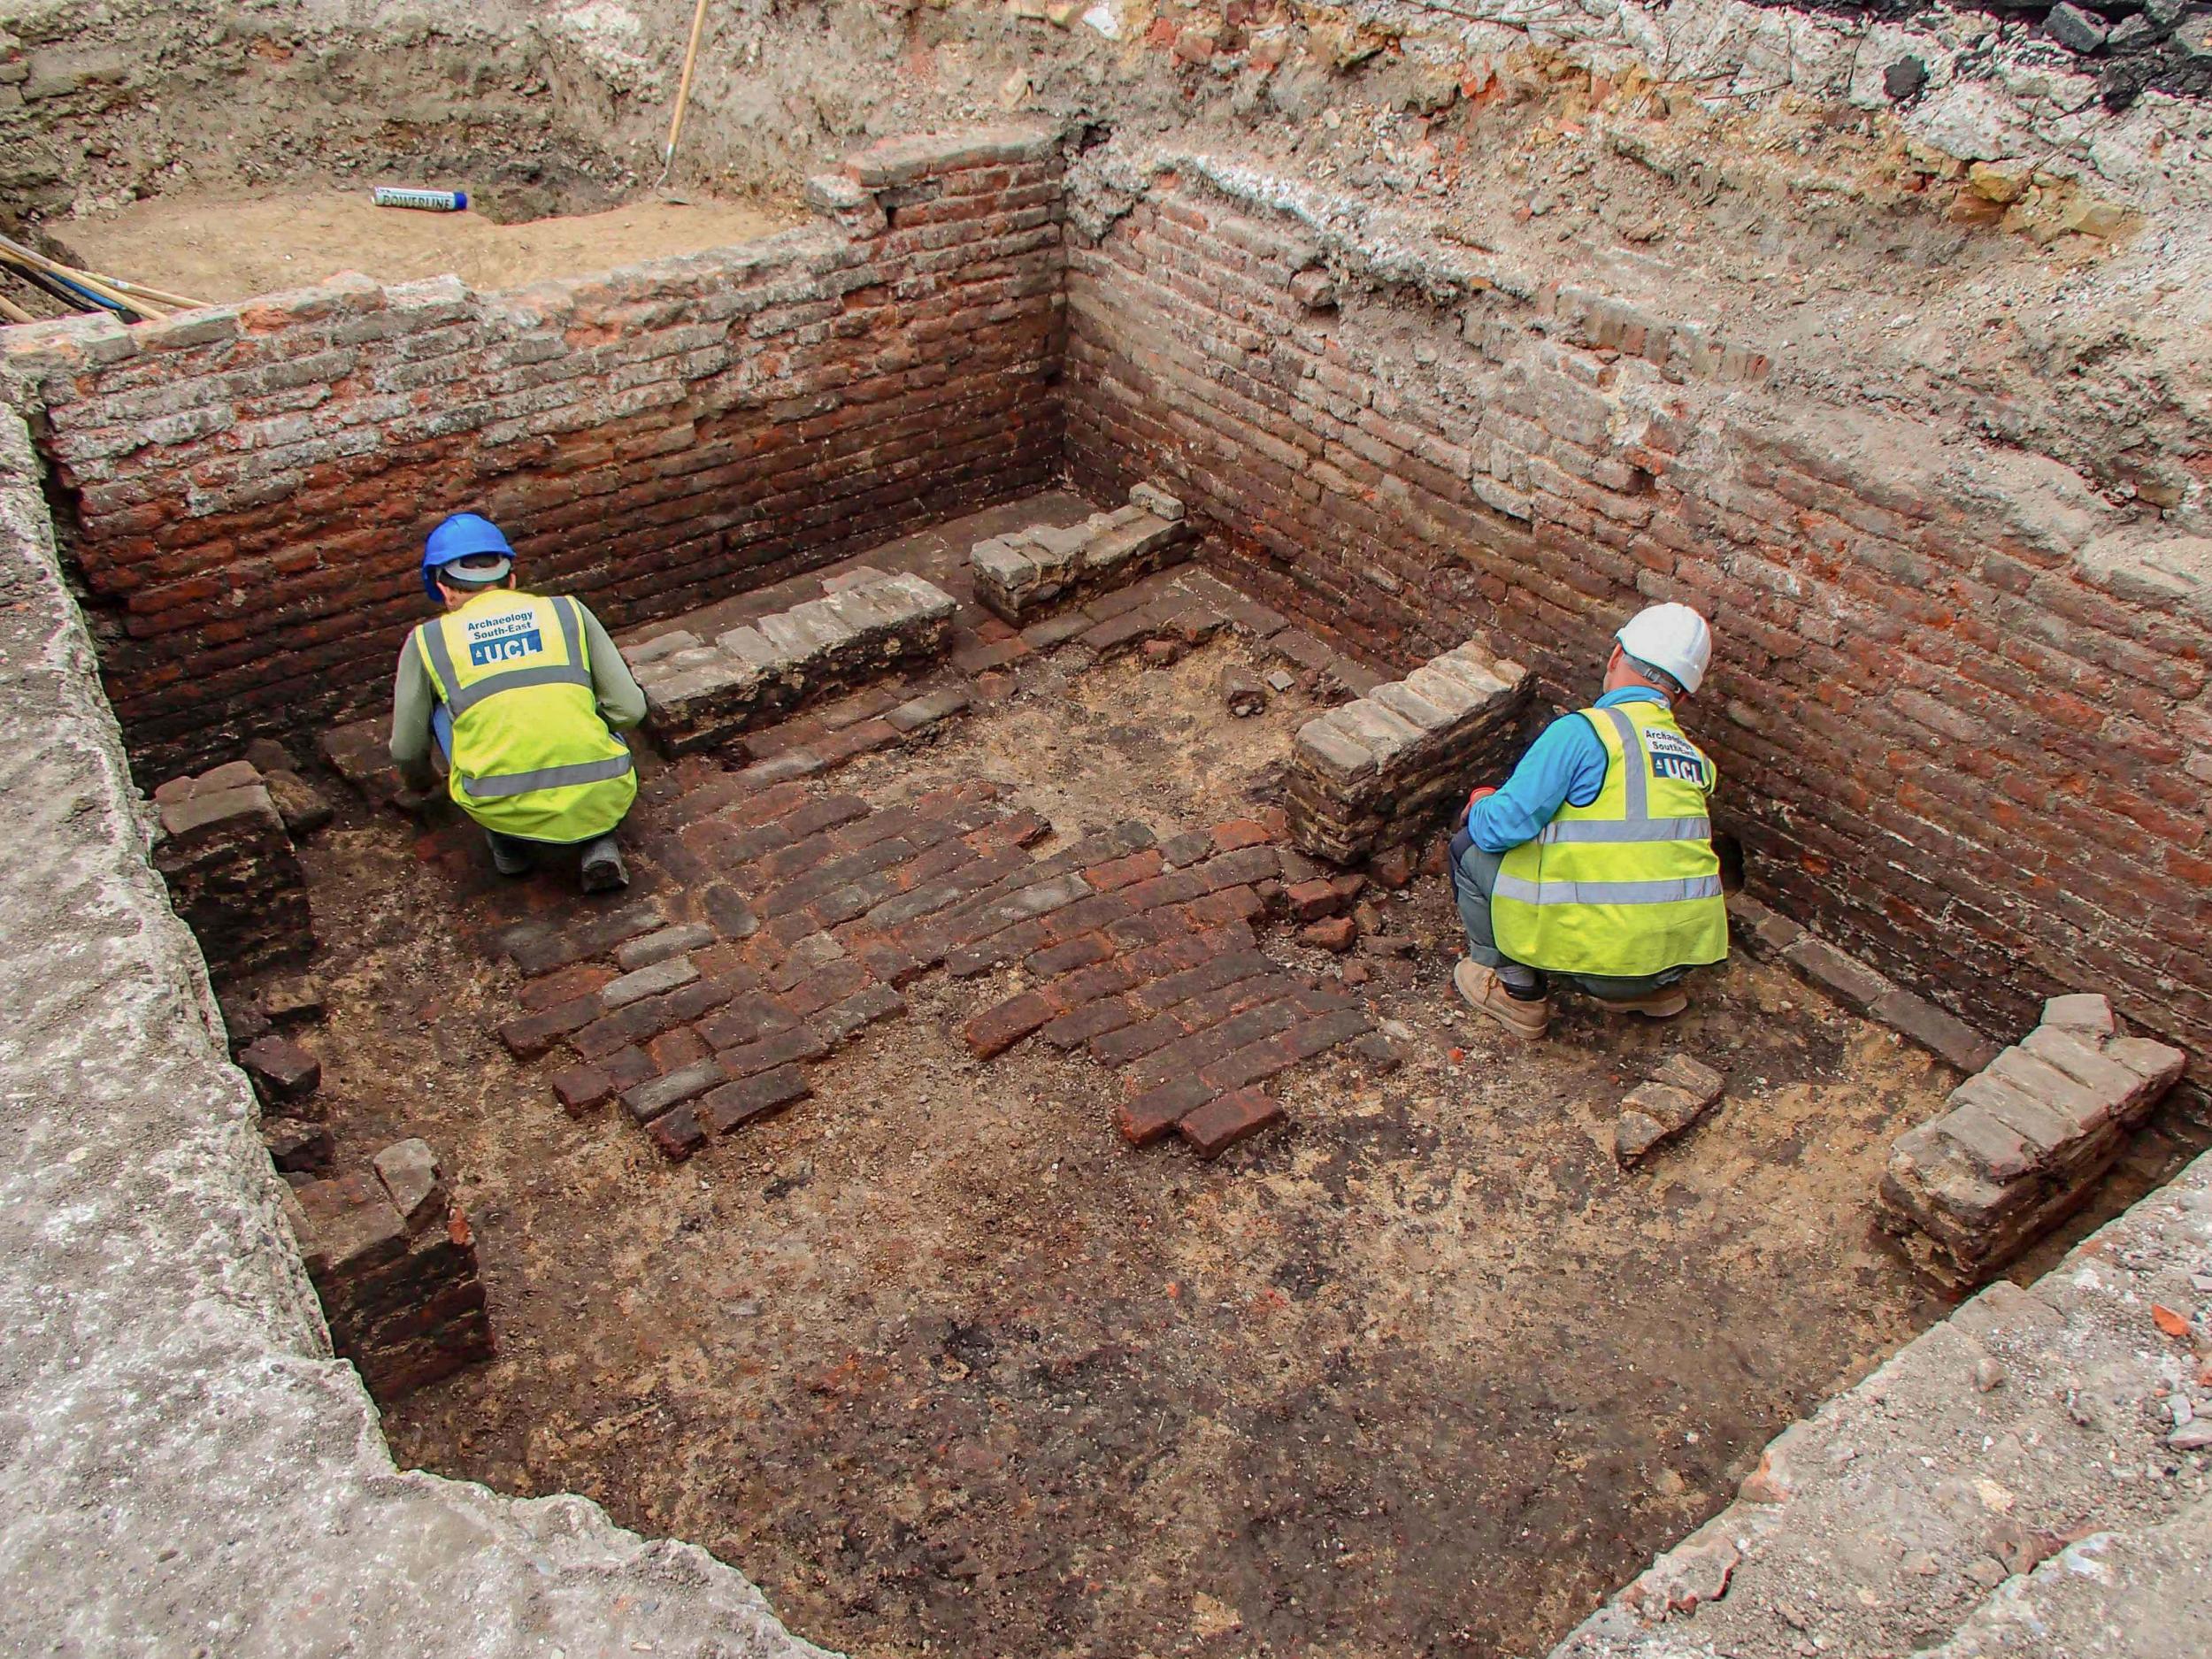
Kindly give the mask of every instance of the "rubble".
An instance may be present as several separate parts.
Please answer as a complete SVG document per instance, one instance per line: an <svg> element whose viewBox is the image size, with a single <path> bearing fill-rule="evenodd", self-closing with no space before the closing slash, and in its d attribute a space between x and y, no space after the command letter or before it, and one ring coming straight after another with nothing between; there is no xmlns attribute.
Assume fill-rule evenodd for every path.
<svg viewBox="0 0 2212 1659"><path fill-rule="evenodd" d="M223 983L304 958L314 941L303 877L290 834L258 771L243 760L164 784L153 793L160 834L153 861L169 885L173 904L197 937L212 976Z"/></svg>
<svg viewBox="0 0 2212 1659"><path fill-rule="evenodd" d="M1661 1146L1680 1136L1705 1116L1718 1101L1724 1088L1724 1079L1713 1068L1685 1054L1670 1055L1647 1081L1623 1098L1621 1115L1615 1126L1614 1149L1617 1161L1625 1168L1638 1165Z"/></svg>
<svg viewBox="0 0 2212 1659"><path fill-rule="evenodd" d="M2181 1075L2187 1056L2169 1045L2119 1034L2106 998L2078 995L2051 999L2038 1028L1952 1092L1946 1115L1899 1138L1878 1192L1881 1219L1928 1271L1947 1283L1971 1286L2001 1268L2080 1205L2120 1152L2127 1135Z"/></svg>
<svg viewBox="0 0 2212 1659"><path fill-rule="evenodd" d="M494 1346L471 1226L448 1196L430 1148L418 1139L387 1147L374 1156L369 1171L311 1182L293 1189L288 1209L310 1277L323 1306L334 1352L355 1363L373 1398L388 1406L466 1365L492 1357Z"/></svg>

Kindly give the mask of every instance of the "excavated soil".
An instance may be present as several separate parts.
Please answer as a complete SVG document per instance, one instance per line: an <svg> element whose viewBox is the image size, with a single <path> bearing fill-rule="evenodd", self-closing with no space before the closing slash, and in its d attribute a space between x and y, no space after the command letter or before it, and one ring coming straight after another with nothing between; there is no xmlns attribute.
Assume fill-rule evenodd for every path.
<svg viewBox="0 0 2212 1659"><path fill-rule="evenodd" d="M358 272L388 283L453 273L479 291L503 290L549 277L589 273L752 240L800 222L797 210L701 198L683 204L651 197L601 211L503 223L478 210L441 213L376 207L363 185L239 198L188 193L152 196L111 212L52 227L52 234L81 265L210 302L232 301L316 283L338 272Z"/></svg>
<svg viewBox="0 0 2212 1659"><path fill-rule="evenodd" d="M572 1124L491 1036L513 988L450 925L449 888L398 823L353 813L307 848L330 1019L319 1041L342 1163L408 1133L435 1145L478 1234L501 1356L386 1413L398 1458L518 1494L582 1491L634 1528L695 1540L752 1574L796 1632L856 1655L1532 1653L1726 1498L1765 1439L1940 1313L1870 1234L1868 1201L1889 1138L1932 1112L1950 1079L1930 1061L1766 967L1740 963L1708 978L1692 1014L1668 1026L1617 1024L1571 1005L1547 1045L1530 1049L1457 1016L1448 988L1454 916L1440 879L1389 902L1419 939L1416 983L1377 998L1407 1064L1387 1077L1341 1059L1288 1074L1292 1127L1204 1166L1173 1147L1133 1154L1108 1125L1109 1074L1025 1045L979 1067L951 1033L1002 985L919 980L910 1016L878 1027L815 1071L816 1098L673 1169L618 1114ZM872 757L837 780L878 800L978 773L1009 783L1058 827L1141 814L1164 833L1217 819L1261 795L1307 704L1293 693L1256 720L1232 721L1210 690L1231 644L1218 642L1167 671L1083 666L1079 651L1024 665L1019 694L917 754ZM1614 1167L1609 1129L1617 1099L1660 1056L1680 1048L1727 1068L1730 1093L1714 1118L1639 1173Z"/></svg>

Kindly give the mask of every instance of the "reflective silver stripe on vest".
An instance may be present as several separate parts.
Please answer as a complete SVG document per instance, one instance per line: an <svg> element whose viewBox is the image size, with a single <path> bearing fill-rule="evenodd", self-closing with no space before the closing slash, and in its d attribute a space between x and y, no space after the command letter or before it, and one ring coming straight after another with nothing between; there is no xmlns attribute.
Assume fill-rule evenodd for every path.
<svg viewBox="0 0 2212 1659"><path fill-rule="evenodd" d="M505 691L549 685L572 684L590 687L590 672L584 660L580 626L572 601L556 597L549 602L555 612L569 658L565 664L533 666L496 672L461 688L441 621L423 625L423 635L451 716L456 719L488 696Z"/></svg>
<svg viewBox="0 0 2212 1659"><path fill-rule="evenodd" d="M1710 840L1710 819L1705 816L1672 818L1645 818L1640 821L1580 820L1555 819L1540 833L1539 840L1547 843L1615 843Z"/></svg>
<svg viewBox="0 0 2212 1659"><path fill-rule="evenodd" d="M1502 873L1496 878L1492 897L1540 906L1576 904L1589 905L1654 904L1721 897L1723 890L1719 875L1645 881L1590 881L1546 880L1540 883Z"/></svg>
<svg viewBox="0 0 2212 1659"><path fill-rule="evenodd" d="M605 781L632 772L634 758L626 749L621 755L602 759L493 777L463 780L462 791L472 799L505 798L547 789Z"/></svg>
<svg viewBox="0 0 2212 1659"><path fill-rule="evenodd" d="M1649 764L1639 728L1618 705L1601 709L1616 727L1623 748L1625 796L1625 818L1631 826L1647 822L1649 816L1647 781Z"/></svg>

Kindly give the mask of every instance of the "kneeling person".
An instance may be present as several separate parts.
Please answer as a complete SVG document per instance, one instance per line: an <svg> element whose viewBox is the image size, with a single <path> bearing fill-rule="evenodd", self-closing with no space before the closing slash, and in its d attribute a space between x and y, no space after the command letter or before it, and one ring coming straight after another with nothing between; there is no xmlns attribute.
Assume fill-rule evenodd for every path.
<svg viewBox="0 0 2212 1659"><path fill-rule="evenodd" d="M1593 707L1560 718L1536 740L1502 787L1477 789L1452 846L1454 886L1470 949L1454 973L1463 1000L1523 1038L1542 1037L1550 1016L1547 973L1564 979L1612 1010L1671 1018L1688 1004L1679 983L1692 967L1724 961L1729 943L1719 863L1711 843L1708 802L1718 779L1711 762L1680 730L1672 704L1698 689L1710 659L1710 633L1702 617L1684 604L1650 606L1621 628L1607 666L1602 694Z"/></svg>
<svg viewBox="0 0 2212 1659"><path fill-rule="evenodd" d="M496 526L476 514L456 514L431 532L422 561L423 584L445 614L418 627L403 649L398 664L390 753L408 787L420 790L433 785L432 743L445 756L450 798L487 833L495 865L503 876L528 873L532 845L581 846L581 884L587 894L623 887L628 879L614 833L636 797L633 755L618 733L640 724L647 710L643 695L601 623L575 598L532 595L515 587L512 549Z"/></svg>

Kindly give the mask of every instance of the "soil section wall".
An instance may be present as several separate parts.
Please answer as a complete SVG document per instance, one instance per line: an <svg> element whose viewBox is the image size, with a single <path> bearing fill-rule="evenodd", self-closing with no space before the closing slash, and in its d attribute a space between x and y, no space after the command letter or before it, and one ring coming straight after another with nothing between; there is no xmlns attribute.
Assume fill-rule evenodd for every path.
<svg viewBox="0 0 2212 1659"><path fill-rule="evenodd" d="M694 608L943 516L1036 487L1056 471L1062 449L1054 380L1064 338L1057 134L1003 128L946 144L897 141L864 154L832 188L838 220L729 250L486 296L444 279L385 288L360 278L127 329L111 321L70 321L8 330L5 361L44 406L43 445L71 518L68 549L99 623L108 690L143 768L155 779L227 756L255 733L303 733L378 701L404 631L424 613L414 562L427 528L454 510L486 511L528 553L525 580L586 595L612 626Z"/></svg>
<svg viewBox="0 0 2212 1659"><path fill-rule="evenodd" d="M1990 1032L2019 1030L2047 991L2108 987L2131 1017L2203 1054L2212 1046L2212 990L2202 982L2212 756L2207 545L2129 520L2056 462L2001 449L1934 422L1777 396L1761 345L1441 243L1348 237L1344 204L1225 163L1185 156L1085 168L1072 219L1068 440L1077 482L1102 494L1153 476L1225 528L1238 582L1343 634L1400 671L1475 632L1536 668L1555 703L1586 702L1612 628L1644 602L1680 598L1717 618L1719 659L1693 718L1725 774L1725 814L1750 852L1752 886Z"/></svg>

